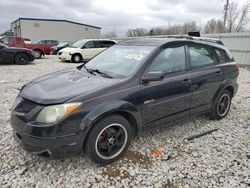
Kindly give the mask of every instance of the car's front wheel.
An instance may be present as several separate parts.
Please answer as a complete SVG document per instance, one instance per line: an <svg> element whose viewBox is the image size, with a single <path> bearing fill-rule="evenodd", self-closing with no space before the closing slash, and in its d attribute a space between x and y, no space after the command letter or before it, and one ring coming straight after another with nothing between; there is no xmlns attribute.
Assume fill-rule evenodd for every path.
<svg viewBox="0 0 250 188"><path fill-rule="evenodd" d="M28 63L29 61L29 57L24 53L20 53L16 55L15 58L15 63L18 64L23 65Z"/></svg>
<svg viewBox="0 0 250 188"><path fill-rule="evenodd" d="M75 63L79 63L83 60L82 59L81 55L77 54L76 54L72 56L72 61Z"/></svg>
<svg viewBox="0 0 250 188"><path fill-rule="evenodd" d="M129 123L126 119L121 116L117 115L112 115L114 116L109 116L96 123L90 132L87 139L85 146L85 150L89 158L93 161L100 164L108 164L113 162L119 159L127 150L130 144L132 137L132 132L131 127Z"/></svg>
<svg viewBox="0 0 250 188"><path fill-rule="evenodd" d="M230 109L232 97L232 93L229 90L225 89L217 98L213 105L212 110L209 114L210 119L221 119L225 117L229 111Z"/></svg>

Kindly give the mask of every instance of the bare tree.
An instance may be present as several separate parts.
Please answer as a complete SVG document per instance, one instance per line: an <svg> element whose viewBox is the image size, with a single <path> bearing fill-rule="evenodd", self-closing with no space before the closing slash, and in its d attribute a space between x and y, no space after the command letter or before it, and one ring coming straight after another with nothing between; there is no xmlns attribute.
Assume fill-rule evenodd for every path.
<svg viewBox="0 0 250 188"><path fill-rule="evenodd" d="M208 21L207 22L204 28L204 33L220 33L224 32L224 28L222 20L218 19L219 20L213 19L212 19Z"/></svg>
<svg viewBox="0 0 250 188"><path fill-rule="evenodd" d="M228 9L228 13L226 21L226 26L225 31L228 32L237 32L244 31L246 26L249 19L248 18L248 13L249 3L247 3L241 6L238 5L240 4L236 2L232 2L231 4L230 2Z"/></svg>
<svg viewBox="0 0 250 188"><path fill-rule="evenodd" d="M199 28L198 27L195 21L189 21L191 22L186 22L182 25L181 26L181 34L186 34L191 31L197 31L201 29Z"/></svg>
<svg viewBox="0 0 250 188"><path fill-rule="evenodd" d="M190 22L186 22L182 24L178 24L172 25L162 26L154 27L148 30L144 28L129 29L127 32L127 36L130 37L142 36L146 36L165 35L171 35L186 34L191 31L196 31L200 30L196 23L197 22L192 21Z"/></svg>
<svg viewBox="0 0 250 188"><path fill-rule="evenodd" d="M132 37L143 36L147 36L149 32L148 31L147 29L143 28L138 28L134 29L129 29L126 34L127 34L128 37Z"/></svg>

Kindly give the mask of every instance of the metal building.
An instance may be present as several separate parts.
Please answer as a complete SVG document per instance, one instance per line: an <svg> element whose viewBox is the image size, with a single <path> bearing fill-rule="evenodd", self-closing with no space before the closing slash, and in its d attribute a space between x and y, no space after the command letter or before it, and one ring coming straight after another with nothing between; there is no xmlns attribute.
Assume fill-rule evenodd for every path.
<svg viewBox="0 0 250 188"><path fill-rule="evenodd" d="M222 40L225 45L225 46L229 48L233 56L237 63L241 64L245 64L250 65L250 32L243 32L241 33L228 33L210 34L205 34L201 36L203 36L215 38L220 38L218 39Z"/></svg>
<svg viewBox="0 0 250 188"><path fill-rule="evenodd" d="M100 38L101 29L100 27L84 24L70 21L66 20L48 19L26 18L19 18L11 23L11 30L14 34L16 36L28 37L29 38L34 42L38 41L39 40L46 39L57 40L63 42L73 42L81 39L90 38Z"/></svg>

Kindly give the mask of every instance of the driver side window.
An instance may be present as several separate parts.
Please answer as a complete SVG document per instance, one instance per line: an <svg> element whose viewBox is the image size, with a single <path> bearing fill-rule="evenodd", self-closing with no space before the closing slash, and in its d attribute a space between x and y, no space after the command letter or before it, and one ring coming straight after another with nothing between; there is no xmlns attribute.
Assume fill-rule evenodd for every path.
<svg viewBox="0 0 250 188"><path fill-rule="evenodd" d="M93 41L89 41L84 44L85 48L94 48L95 46Z"/></svg>
<svg viewBox="0 0 250 188"><path fill-rule="evenodd" d="M4 44L9 44L13 42L12 38L8 37L4 37L6 38L1 39L1 42Z"/></svg>
<svg viewBox="0 0 250 188"><path fill-rule="evenodd" d="M150 66L149 68L149 72L161 71L165 73L172 73L184 71L186 68L185 50L184 46L179 46L177 47L170 47L164 50L155 58L153 62Z"/></svg>

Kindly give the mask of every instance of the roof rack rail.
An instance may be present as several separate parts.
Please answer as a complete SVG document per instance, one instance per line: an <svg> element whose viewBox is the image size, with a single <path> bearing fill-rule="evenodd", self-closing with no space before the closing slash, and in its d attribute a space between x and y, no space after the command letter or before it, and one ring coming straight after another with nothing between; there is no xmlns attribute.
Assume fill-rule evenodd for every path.
<svg viewBox="0 0 250 188"><path fill-rule="evenodd" d="M187 36L186 38L189 39L194 40L198 40L208 42L214 43L222 45L224 45L224 43L219 39L214 38L200 37Z"/></svg>

